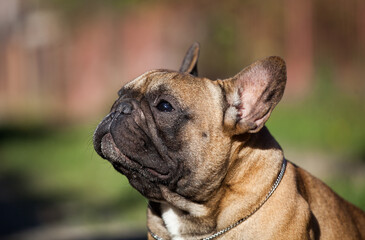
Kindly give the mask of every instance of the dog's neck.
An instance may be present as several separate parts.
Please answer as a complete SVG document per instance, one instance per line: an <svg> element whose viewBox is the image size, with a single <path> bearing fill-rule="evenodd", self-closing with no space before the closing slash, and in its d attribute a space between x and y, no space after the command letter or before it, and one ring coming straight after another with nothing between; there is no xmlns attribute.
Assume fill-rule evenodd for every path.
<svg viewBox="0 0 365 240"><path fill-rule="evenodd" d="M232 150L228 173L223 182L224 187L221 187L209 201L203 204L198 204L182 198L173 193L164 193L170 198L168 202L160 205L158 213L154 212L149 209L149 216L148 223L150 230L164 239L181 239L189 239L189 236L200 237L206 237L216 232L225 228L246 216L263 201L276 179L282 165L283 155L281 148L265 127L260 132L247 136L241 136L236 138L232 144Z"/></svg>
<svg viewBox="0 0 365 240"><path fill-rule="evenodd" d="M247 215L261 203L277 178L279 172L281 168L284 156L281 148L265 127L261 131L250 136L248 140L244 142L237 141L233 146L236 156L232 156L233 160L229 167L228 174L223 182L225 191L222 198L219 201L219 208L222 209L217 217L217 229L224 228L228 223L230 224Z"/></svg>

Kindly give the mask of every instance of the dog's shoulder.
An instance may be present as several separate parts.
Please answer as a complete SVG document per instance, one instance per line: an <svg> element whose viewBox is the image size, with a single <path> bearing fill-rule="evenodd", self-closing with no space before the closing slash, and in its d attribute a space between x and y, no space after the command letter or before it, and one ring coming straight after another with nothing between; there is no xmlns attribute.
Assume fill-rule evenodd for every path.
<svg viewBox="0 0 365 240"><path fill-rule="evenodd" d="M342 198L323 182L305 170L293 164L290 164L293 166L292 170L295 177L295 185L297 189L297 193L307 202L310 208L311 215L310 224L312 229L322 236L335 237L344 236L344 239L349 239L348 230L351 229L354 239L363 239L365 236L365 216L364 212L354 205Z"/></svg>

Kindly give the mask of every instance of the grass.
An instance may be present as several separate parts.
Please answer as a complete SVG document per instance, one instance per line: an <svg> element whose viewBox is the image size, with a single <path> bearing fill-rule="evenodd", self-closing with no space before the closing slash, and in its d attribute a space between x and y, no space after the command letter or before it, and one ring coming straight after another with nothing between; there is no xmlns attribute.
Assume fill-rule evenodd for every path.
<svg viewBox="0 0 365 240"><path fill-rule="evenodd" d="M129 186L127 179L115 171L108 162L102 159L94 152L91 139L94 128L84 127L73 127L60 130L48 129L18 129L8 128L1 130L0 149L0 182L10 182L10 193L33 202L39 202L47 208L47 205L62 211L62 219L66 221L84 222L112 221L116 219L128 223L132 222L142 227L145 223L146 200L139 193Z"/></svg>
<svg viewBox="0 0 365 240"><path fill-rule="evenodd" d="M323 69L323 73L319 74L317 84L309 97L299 102L290 102L285 99L276 108L267 124L270 130L279 141L293 147L298 147L306 149L317 149L342 154L355 156L365 161L365 129L364 125L365 113L364 101L363 97L358 97L346 94L331 83L332 76Z"/></svg>

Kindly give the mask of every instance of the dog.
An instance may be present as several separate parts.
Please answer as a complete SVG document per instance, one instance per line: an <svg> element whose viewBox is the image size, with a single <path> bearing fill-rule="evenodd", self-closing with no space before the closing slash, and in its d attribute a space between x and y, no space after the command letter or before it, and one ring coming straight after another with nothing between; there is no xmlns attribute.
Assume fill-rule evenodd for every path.
<svg viewBox="0 0 365 240"><path fill-rule="evenodd" d="M107 159L117 171L126 176L133 187L149 200L147 212L148 239L259 239L365 239L365 213L340 197L322 182L304 170L285 159L281 147L271 135L265 125L271 113L282 97L286 82L286 66L284 60L274 56L255 62L231 78L215 81L199 76L197 66L200 44L194 43L187 52L179 71L161 70L148 71L127 84L118 92L118 98L113 105L110 112L97 127L94 136L94 148L101 157Z"/></svg>

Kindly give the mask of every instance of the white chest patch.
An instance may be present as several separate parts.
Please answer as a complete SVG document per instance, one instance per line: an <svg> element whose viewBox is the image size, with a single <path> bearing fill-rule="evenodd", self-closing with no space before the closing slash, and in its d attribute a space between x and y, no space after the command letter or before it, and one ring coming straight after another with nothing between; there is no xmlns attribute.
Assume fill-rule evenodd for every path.
<svg viewBox="0 0 365 240"><path fill-rule="evenodd" d="M181 214L180 210L165 204L161 204L162 214L162 218L169 232L173 237L172 239L175 240L183 240L183 239L180 234L181 222L180 218Z"/></svg>

